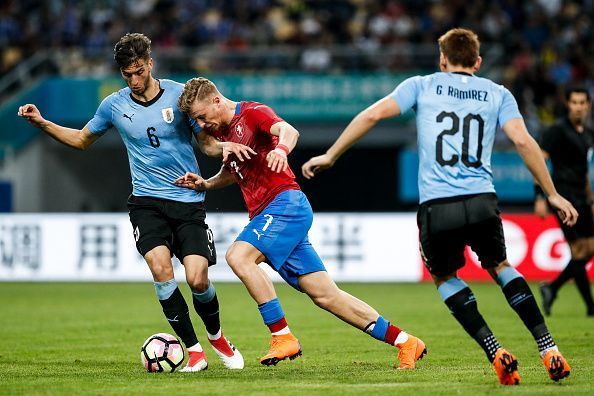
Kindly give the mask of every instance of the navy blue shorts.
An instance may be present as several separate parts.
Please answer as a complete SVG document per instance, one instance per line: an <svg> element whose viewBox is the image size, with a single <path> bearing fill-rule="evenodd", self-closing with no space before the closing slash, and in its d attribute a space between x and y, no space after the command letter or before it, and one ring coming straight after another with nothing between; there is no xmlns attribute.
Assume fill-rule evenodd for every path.
<svg viewBox="0 0 594 396"><path fill-rule="evenodd" d="M303 192L299 190L286 190L277 195L271 203L257 216L252 219L235 240L250 243L266 256L268 264L288 283L297 290L301 291L298 285L298 278L306 274L326 270L320 258L309 241L307 235L313 220L313 214L311 206Z"/></svg>

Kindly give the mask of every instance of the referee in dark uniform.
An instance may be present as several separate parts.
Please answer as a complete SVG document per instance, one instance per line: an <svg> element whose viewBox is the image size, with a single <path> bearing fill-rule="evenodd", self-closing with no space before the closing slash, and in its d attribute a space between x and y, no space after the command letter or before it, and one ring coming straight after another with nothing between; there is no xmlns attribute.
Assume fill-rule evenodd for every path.
<svg viewBox="0 0 594 396"><path fill-rule="evenodd" d="M540 144L545 156L551 159L554 184L561 195L570 201L578 211L579 217L574 227L566 227L561 220L559 222L571 251L571 258L565 269L551 283L545 283L540 286L545 314L550 315L552 305L556 298L558 291L572 277L587 307L587 316L594 316L594 303L585 266L594 255L594 197L588 176L588 166L594 141L594 130L585 126L591 105L590 93L584 88L571 88L566 93L567 115L559 120L542 135ZM542 191L536 187L535 213L543 218L547 213L547 203Z"/></svg>

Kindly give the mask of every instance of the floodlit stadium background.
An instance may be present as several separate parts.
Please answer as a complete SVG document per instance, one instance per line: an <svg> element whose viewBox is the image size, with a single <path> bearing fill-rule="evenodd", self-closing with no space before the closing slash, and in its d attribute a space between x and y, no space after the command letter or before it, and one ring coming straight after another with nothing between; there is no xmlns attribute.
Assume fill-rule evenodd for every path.
<svg viewBox="0 0 594 396"><path fill-rule="evenodd" d="M35 102L48 120L79 129L90 119L103 97L124 86L112 57L113 44L126 32L143 32L153 40L154 76L183 81L199 75L212 79L229 98L258 100L271 106L301 132L300 142L289 160L297 174L303 161L325 150L357 112L387 94L407 76L435 72L438 56L436 38L451 27L463 26L475 29L482 41L483 66L479 74L506 85L514 93L530 130L535 136L563 112L563 88L574 83L586 86L594 95L593 1L575 2L558 0L470 2L454 0L441 2L360 0L342 1L256 0L252 1L162 0L116 1L5 1L0 5L0 239L0 280L150 280L149 270L135 250L125 205L131 187L126 151L117 132L111 131L85 152L78 152L51 140L15 116L20 103ZM335 167L311 181L299 180L317 214L311 237L335 279L353 281L418 281L427 278L418 253L415 217L417 160L413 117L409 114L381 125L341 159ZM566 264L569 251L553 219L542 221L530 215L533 194L531 177L502 133L498 135L493 161L495 182L503 210L509 258L530 280L550 279ZM236 280L224 262L224 251L247 220L240 193L236 187L208 193L208 221L214 230L220 262L211 272L214 280ZM485 279L471 251L463 273L466 279ZM209 176L218 170L219 162L197 154L203 174Z"/></svg>

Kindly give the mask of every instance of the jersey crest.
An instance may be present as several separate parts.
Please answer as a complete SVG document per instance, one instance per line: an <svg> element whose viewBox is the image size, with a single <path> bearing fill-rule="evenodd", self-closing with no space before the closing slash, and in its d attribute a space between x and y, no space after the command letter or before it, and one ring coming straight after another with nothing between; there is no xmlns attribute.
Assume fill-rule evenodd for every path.
<svg viewBox="0 0 594 396"><path fill-rule="evenodd" d="M174 115L173 108L171 107L166 108L162 109L162 112L163 120L168 123L172 123L174 119Z"/></svg>
<svg viewBox="0 0 594 396"><path fill-rule="evenodd" d="M236 126L235 131L236 129L236 133L239 139L243 138L244 134L243 127L239 122Z"/></svg>

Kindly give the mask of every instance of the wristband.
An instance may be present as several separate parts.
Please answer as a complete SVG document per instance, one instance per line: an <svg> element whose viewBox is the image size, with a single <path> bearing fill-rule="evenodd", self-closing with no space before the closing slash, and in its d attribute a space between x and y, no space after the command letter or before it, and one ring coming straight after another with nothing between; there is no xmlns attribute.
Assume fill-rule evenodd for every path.
<svg viewBox="0 0 594 396"><path fill-rule="evenodd" d="M534 184L534 190L535 198L537 199L539 198L546 199L546 196L544 192L541 187L537 184Z"/></svg>
<svg viewBox="0 0 594 396"><path fill-rule="evenodd" d="M274 148L284 151L287 156L290 152L289 148L285 145L283 144L279 144Z"/></svg>

